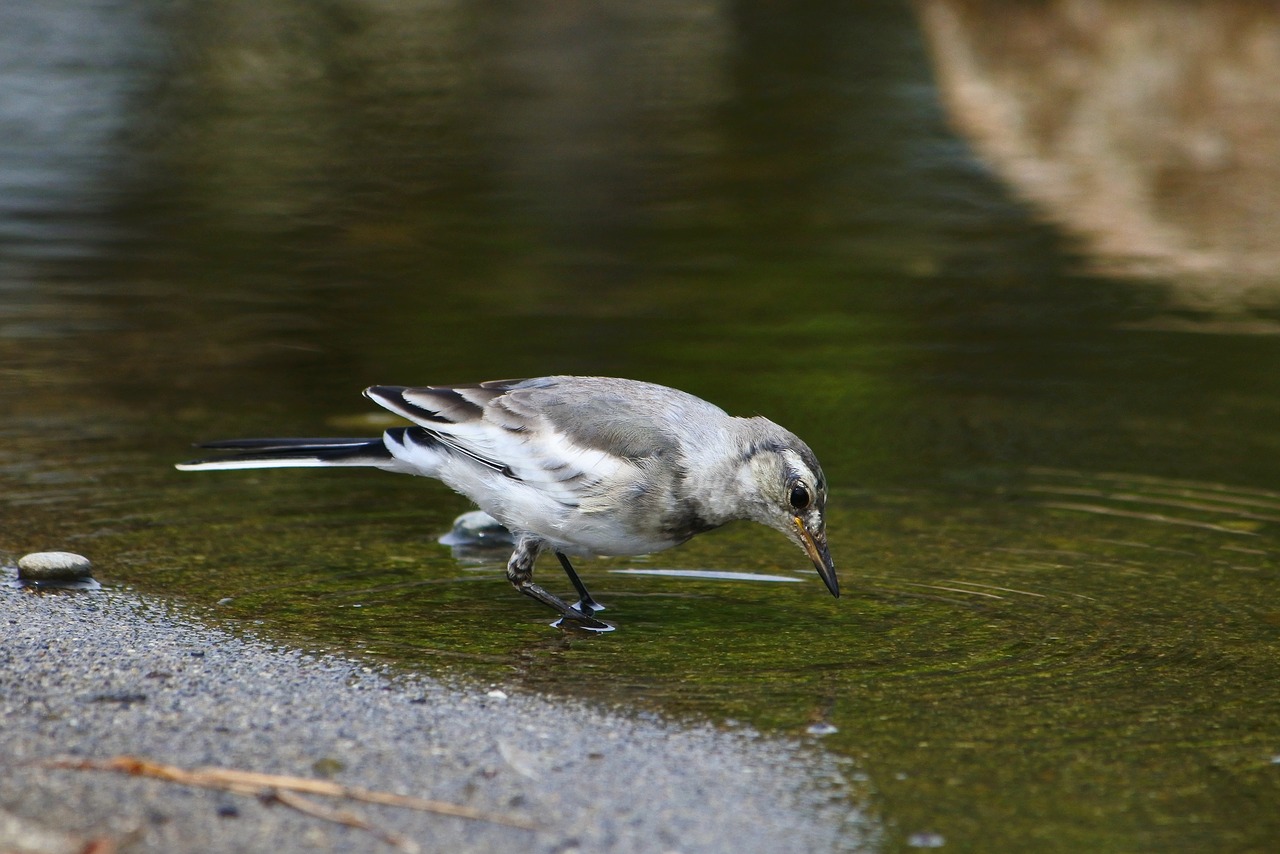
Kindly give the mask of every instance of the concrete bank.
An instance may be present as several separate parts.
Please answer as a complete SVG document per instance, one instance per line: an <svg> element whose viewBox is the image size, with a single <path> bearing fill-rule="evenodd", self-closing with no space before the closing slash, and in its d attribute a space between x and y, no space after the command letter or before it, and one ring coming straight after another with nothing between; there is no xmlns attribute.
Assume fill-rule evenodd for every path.
<svg viewBox="0 0 1280 854"><path fill-rule="evenodd" d="M0 585L0 851L82 851L91 840L104 840L118 852L212 852L395 851L373 835L249 797L110 773L42 768L27 763L52 757L105 758L126 753L188 768L208 765L330 779L345 784L442 800L538 822L536 831L403 809L312 798L367 818L379 827L413 841L424 852L804 852L875 848L875 834L849 795L844 766L806 745L740 732L638 720L562 700L448 687L425 678L391 677L350 660L306 655L204 626L163 606L120 591L36 594Z"/></svg>

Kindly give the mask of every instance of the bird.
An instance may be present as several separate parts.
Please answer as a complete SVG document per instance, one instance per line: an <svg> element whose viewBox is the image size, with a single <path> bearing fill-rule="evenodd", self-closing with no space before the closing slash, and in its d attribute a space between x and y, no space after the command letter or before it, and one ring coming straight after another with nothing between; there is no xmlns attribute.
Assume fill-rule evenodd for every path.
<svg viewBox="0 0 1280 854"><path fill-rule="evenodd" d="M435 386L373 386L364 390L365 397L412 423L393 428L376 438L273 438L220 440L196 445L222 454L176 465L182 471L306 467L366 467L438 479L491 515L512 533L515 545L505 570L517 591L554 609L571 625L594 632L614 629L596 616L604 608L591 596L572 565L570 556L647 554L662 551L736 519L752 521L776 529L804 551L834 598L841 594L825 531L827 483L815 454L797 435L762 416L736 417L696 395L654 383L613 377L550 376L537 378ZM573 606L533 581L534 563L545 551L553 551L580 599Z"/></svg>

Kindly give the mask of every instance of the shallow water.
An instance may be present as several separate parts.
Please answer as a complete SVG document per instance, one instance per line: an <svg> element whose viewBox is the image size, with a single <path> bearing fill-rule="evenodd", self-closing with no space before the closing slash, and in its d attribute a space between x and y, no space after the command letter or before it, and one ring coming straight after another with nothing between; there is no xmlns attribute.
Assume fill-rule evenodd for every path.
<svg viewBox="0 0 1280 854"><path fill-rule="evenodd" d="M811 724L835 726L820 745L857 762L891 851L943 841L947 850L1265 850L1280 831L1273 807L1280 787L1280 610L1275 599L1280 531L1280 278L1233 275L1170 251L1138 269L1020 180L992 140L951 130L928 48L955 44L938 3L922 19L896 4L815 4L794 15L766 6L653 6L646 15L347 7L221 3L140 10L129 4L6 11L0 37L0 291L0 557L59 547L92 556L101 580L175 598L289 643L363 653L410 669L806 737ZM557 372L615 374L678 385L740 414L765 413L808 439L832 482L828 527L844 596L832 600L802 554L765 528L734 525L657 556L584 562L579 569L619 630L601 638L565 634L503 581L504 555L456 558L435 540L468 503L434 483L364 471L178 474L192 441L235 436L374 433L387 423L358 393L367 384L448 382ZM569 587L553 562L541 564L539 581L563 595ZM712 573L794 577L800 583L765 583Z"/></svg>

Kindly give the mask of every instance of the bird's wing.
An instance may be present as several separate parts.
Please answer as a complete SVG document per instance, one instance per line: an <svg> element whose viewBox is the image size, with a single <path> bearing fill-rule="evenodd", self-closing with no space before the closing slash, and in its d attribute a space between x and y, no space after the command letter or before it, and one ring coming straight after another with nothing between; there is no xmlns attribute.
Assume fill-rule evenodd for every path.
<svg viewBox="0 0 1280 854"><path fill-rule="evenodd" d="M417 387L374 386L365 392L370 399L425 428L454 451L507 476L535 485L576 506L604 492L629 486L641 476L644 461L674 450L675 444L654 408L637 403L634 394L615 385L623 381L600 381L587 378L547 378L536 380L507 380L468 385Z"/></svg>
<svg viewBox="0 0 1280 854"><path fill-rule="evenodd" d="M415 387L373 386L364 391L365 396L391 411L423 427L452 450L496 471L513 474L505 461L500 443L493 441L491 425L486 424L485 414L487 405L520 379L468 385Z"/></svg>

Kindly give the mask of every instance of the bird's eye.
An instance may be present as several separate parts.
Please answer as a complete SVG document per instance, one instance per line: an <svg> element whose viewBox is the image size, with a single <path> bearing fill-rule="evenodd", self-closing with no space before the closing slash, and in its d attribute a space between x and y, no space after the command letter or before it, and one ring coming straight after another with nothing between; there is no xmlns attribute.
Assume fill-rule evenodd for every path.
<svg viewBox="0 0 1280 854"><path fill-rule="evenodd" d="M809 490L803 483L798 482L793 484L790 491L789 500L791 505L795 510L800 511L805 510L810 504L812 499Z"/></svg>

